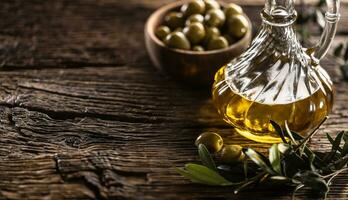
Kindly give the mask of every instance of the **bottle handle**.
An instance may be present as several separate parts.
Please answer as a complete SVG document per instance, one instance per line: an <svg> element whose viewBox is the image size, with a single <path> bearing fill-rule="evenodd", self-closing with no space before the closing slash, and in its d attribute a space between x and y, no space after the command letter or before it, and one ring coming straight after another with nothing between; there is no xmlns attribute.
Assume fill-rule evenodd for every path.
<svg viewBox="0 0 348 200"><path fill-rule="evenodd" d="M327 8L327 10L325 14L325 24L322 35L321 35L319 43L313 48L314 50L312 56L313 60L318 64L321 59L325 56L329 49L332 43L334 37L336 33L337 25L340 17L339 10L340 4L340 0L326 0Z"/></svg>

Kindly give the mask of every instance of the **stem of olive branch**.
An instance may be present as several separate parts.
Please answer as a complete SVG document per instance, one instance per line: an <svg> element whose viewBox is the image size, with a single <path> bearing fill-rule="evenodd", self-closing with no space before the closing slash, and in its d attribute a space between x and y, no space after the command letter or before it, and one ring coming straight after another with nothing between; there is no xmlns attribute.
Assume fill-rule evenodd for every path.
<svg viewBox="0 0 348 200"><path fill-rule="evenodd" d="M321 177L325 179L331 177L328 182L332 179L331 178L340 173L345 172L343 171L348 171L348 167L341 169L332 173L325 176L323 176Z"/></svg>
<svg viewBox="0 0 348 200"><path fill-rule="evenodd" d="M326 169L330 168L332 166L337 164L343 160L348 159L348 154L338 160L334 161L336 162L330 163L330 164L326 166Z"/></svg>
<svg viewBox="0 0 348 200"><path fill-rule="evenodd" d="M303 184L299 184L295 189L292 194L292 198L290 199L295 200L295 195L297 191L303 187L305 186Z"/></svg>
<svg viewBox="0 0 348 200"><path fill-rule="evenodd" d="M303 145L309 140L313 137L313 135L317 132L319 128L328 118L328 116L326 116L314 130L304 139L300 142L301 143L297 145L294 149L295 152Z"/></svg>

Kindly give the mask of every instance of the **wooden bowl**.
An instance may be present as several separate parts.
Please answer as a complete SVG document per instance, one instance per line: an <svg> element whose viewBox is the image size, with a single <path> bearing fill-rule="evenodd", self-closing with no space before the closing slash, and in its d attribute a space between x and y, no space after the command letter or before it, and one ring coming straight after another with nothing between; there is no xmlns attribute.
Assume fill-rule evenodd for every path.
<svg viewBox="0 0 348 200"><path fill-rule="evenodd" d="M170 11L179 9L186 1L177 1L164 6L155 11L148 19L145 26L145 42L148 53L153 63L157 68L162 69L169 73L171 75L187 83L204 86L211 85L213 82L215 73L218 69L226 64L231 60L246 50L250 43L252 34L252 26L249 18L244 14L249 23L248 32L239 40L235 43L224 49L200 52L170 48L164 45L164 43L155 36L155 29L162 24L164 16ZM219 2L223 7L227 3Z"/></svg>

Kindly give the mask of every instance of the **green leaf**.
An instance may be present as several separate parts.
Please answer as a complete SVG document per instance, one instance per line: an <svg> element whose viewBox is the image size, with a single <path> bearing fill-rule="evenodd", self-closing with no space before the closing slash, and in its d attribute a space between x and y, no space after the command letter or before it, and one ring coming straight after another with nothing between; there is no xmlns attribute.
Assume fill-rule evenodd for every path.
<svg viewBox="0 0 348 200"><path fill-rule="evenodd" d="M341 65L340 64L340 69L342 73L344 80L348 81L348 63L346 63Z"/></svg>
<svg viewBox="0 0 348 200"><path fill-rule="evenodd" d="M346 45L346 49L343 57L345 59L343 60L347 62L348 60L348 42Z"/></svg>
<svg viewBox="0 0 348 200"><path fill-rule="evenodd" d="M340 147L340 145L344 132L345 131L341 131L336 137L332 144L331 152L328 154L324 160L324 161L329 162L333 161L332 160L335 156L337 151Z"/></svg>
<svg viewBox="0 0 348 200"><path fill-rule="evenodd" d="M326 133L326 135L332 146L336 145L335 144L335 142L334 139L328 134L330 133ZM338 151L340 151L341 153L342 150L343 149L338 146Z"/></svg>
<svg viewBox="0 0 348 200"><path fill-rule="evenodd" d="M273 144L269 150L269 159L273 169L279 174L282 174L281 164L280 157L280 153L278 149L278 145L277 144Z"/></svg>
<svg viewBox="0 0 348 200"><path fill-rule="evenodd" d="M348 132L344 132L343 136L343 140L346 142L348 142Z"/></svg>
<svg viewBox="0 0 348 200"><path fill-rule="evenodd" d="M330 135L329 133L326 133L326 135L332 146L334 144L334 140Z"/></svg>
<svg viewBox="0 0 348 200"><path fill-rule="evenodd" d="M294 178L295 179L299 180L303 184L308 187L324 195L329 189L326 182L325 181L318 173L311 171L303 171L305 172L300 172L295 175Z"/></svg>
<svg viewBox="0 0 348 200"><path fill-rule="evenodd" d="M294 144L297 144L297 140L300 140L305 139L297 133L290 131L290 129L287 122L285 120L285 130L284 134L287 138L288 136Z"/></svg>
<svg viewBox="0 0 348 200"><path fill-rule="evenodd" d="M243 170L245 178L246 179L248 179L248 160L246 159L244 159L243 164Z"/></svg>
<svg viewBox="0 0 348 200"><path fill-rule="evenodd" d="M291 148L291 146L289 144L279 143L277 147L278 147L279 152L281 152L283 154L287 154L288 152Z"/></svg>
<svg viewBox="0 0 348 200"><path fill-rule="evenodd" d="M289 178L284 176L271 176L270 179L275 180L279 180L284 181L285 180L289 180Z"/></svg>
<svg viewBox="0 0 348 200"><path fill-rule="evenodd" d="M250 185L255 184L256 180L252 179L250 180L244 182L246 183L244 183L239 186L234 190L234 194L238 194L237 193L245 188L249 187Z"/></svg>
<svg viewBox="0 0 348 200"><path fill-rule="evenodd" d="M275 122L276 121L270 120L271 125L272 125L278 134L281 138L284 143L287 143L287 139L286 141L282 128Z"/></svg>
<svg viewBox="0 0 348 200"><path fill-rule="evenodd" d="M243 152L256 164L262 169L272 175L276 175L277 174L272 168L270 165L269 160L260 153L250 148L246 148L248 149L243 149Z"/></svg>
<svg viewBox="0 0 348 200"><path fill-rule="evenodd" d="M186 163L185 168L187 171L189 173L198 180L200 180L206 184L211 185L218 185L225 186L232 185L234 184L227 180L215 171L205 166L196 164L187 164Z"/></svg>
<svg viewBox="0 0 348 200"><path fill-rule="evenodd" d="M309 164L312 171L316 171L316 169L313 163L314 163L315 157L316 157L315 154L311 154L309 157Z"/></svg>
<svg viewBox="0 0 348 200"><path fill-rule="evenodd" d="M213 160L211 155L210 153L204 144L199 144L198 149L199 156L203 164L204 165L209 168L213 170L217 171L217 170L214 160Z"/></svg>
<svg viewBox="0 0 348 200"><path fill-rule="evenodd" d="M289 184L293 185L292 180L292 179L285 176L273 176L269 177L269 182L270 180L272 184L276 184L281 185Z"/></svg>
<svg viewBox="0 0 348 200"><path fill-rule="evenodd" d="M325 167L327 164L323 162L321 158L316 154L318 153L313 152L311 149L306 146L304 148L304 152L309 159L311 159L311 157L313 157L313 161L312 163L313 167L320 168Z"/></svg>
<svg viewBox="0 0 348 200"><path fill-rule="evenodd" d="M307 169L308 167L308 163L304 161L304 159L299 156L295 151L291 150L291 152L286 155L283 160L286 164L286 174L289 178L290 177L297 173L298 171Z"/></svg>
<svg viewBox="0 0 348 200"><path fill-rule="evenodd" d="M339 160L335 161L335 163L337 163L335 166L337 170L344 168L347 164L348 162L348 157L344 157L346 158L342 158Z"/></svg>
<svg viewBox="0 0 348 200"><path fill-rule="evenodd" d="M317 2L317 7L321 7L325 5L326 3L326 1L324 0L319 0L318 4Z"/></svg>
<svg viewBox="0 0 348 200"><path fill-rule="evenodd" d="M342 51L344 46L341 42L339 45L335 47L334 52L334 56L339 57L342 53Z"/></svg>
<svg viewBox="0 0 348 200"><path fill-rule="evenodd" d="M203 180L200 179L194 176L187 171L181 168L175 168L175 169L177 172L178 173L184 177L191 180L193 182L202 184L206 184L210 185L208 181L208 183Z"/></svg>
<svg viewBox="0 0 348 200"><path fill-rule="evenodd" d="M176 168L176 171L180 174L186 178L191 180L192 182L197 183L208 185L220 185L218 186L225 185L218 182L216 181L210 177L206 177L206 174L192 173L189 171L184 169L178 168Z"/></svg>
<svg viewBox="0 0 348 200"><path fill-rule="evenodd" d="M342 156L344 156L348 154L348 141L345 141L343 148L342 149L342 153L341 151Z"/></svg>
<svg viewBox="0 0 348 200"><path fill-rule="evenodd" d="M295 140L301 140L305 138L306 137L304 137L300 134L294 131L291 131L292 134Z"/></svg>

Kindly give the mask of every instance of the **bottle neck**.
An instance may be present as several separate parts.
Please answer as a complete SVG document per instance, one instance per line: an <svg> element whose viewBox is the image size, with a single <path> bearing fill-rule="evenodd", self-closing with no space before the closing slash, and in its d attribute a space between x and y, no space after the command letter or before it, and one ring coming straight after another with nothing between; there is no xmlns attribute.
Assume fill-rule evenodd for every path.
<svg viewBox="0 0 348 200"><path fill-rule="evenodd" d="M286 11L288 15L292 15L293 12L295 12L294 5L294 0L266 0L265 5L264 11L268 14L271 15L275 14L273 13L278 11L276 10L282 10Z"/></svg>
<svg viewBox="0 0 348 200"><path fill-rule="evenodd" d="M295 9L294 8L294 0L266 0L264 9L261 13L261 17L262 17L264 23L274 26L287 26L291 25L295 21L297 17L297 13Z"/></svg>

